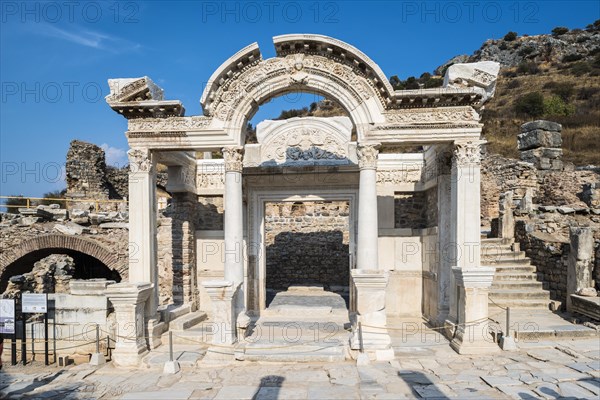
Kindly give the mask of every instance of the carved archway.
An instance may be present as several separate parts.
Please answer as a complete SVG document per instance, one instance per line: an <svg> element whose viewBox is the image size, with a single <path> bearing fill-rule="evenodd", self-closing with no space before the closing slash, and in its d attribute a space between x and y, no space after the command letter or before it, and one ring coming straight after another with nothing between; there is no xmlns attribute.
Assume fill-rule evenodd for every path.
<svg viewBox="0 0 600 400"><path fill-rule="evenodd" d="M126 277L128 265L126 259L119 258L115 251L101 245L91 240L79 237L55 234L50 234L24 240L10 250L0 254L0 277L4 280L8 278L4 276L9 266L30 254L46 250L56 250L56 252L67 250L79 252L92 257L104 264L109 269L117 271L122 277Z"/></svg>
<svg viewBox="0 0 600 400"><path fill-rule="evenodd" d="M263 61L256 43L241 50L221 65L211 77L201 99L205 115L213 118L213 127L220 125L232 136L243 143L243 133L246 123L255 113L260 105L273 98L290 92L303 92L319 94L334 99L345 109L356 128L359 140L363 139L370 126L385 122L384 111L392 96L393 91L386 77L376 64L356 48L338 40L318 35L284 35L273 38L278 56Z"/></svg>

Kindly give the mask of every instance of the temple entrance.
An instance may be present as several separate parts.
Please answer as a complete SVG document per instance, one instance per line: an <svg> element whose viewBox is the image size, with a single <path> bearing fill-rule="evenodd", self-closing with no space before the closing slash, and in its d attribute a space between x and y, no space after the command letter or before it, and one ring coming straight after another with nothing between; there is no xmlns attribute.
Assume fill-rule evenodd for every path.
<svg viewBox="0 0 600 400"><path fill-rule="evenodd" d="M349 300L350 271L354 266L357 203L355 190L316 187L289 191L264 190L249 187L249 222L251 227L249 241L258 245L249 247L251 268L248 283L248 307L262 313L265 309L285 305L296 306L295 302L307 303L325 301L331 309L340 309L347 315ZM325 295L330 297L304 301L296 298L302 294L315 295ZM349 174L348 180L356 179L355 174Z"/></svg>
<svg viewBox="0 0 600 400"><path fill-rule="evenodd" d="M339 302L333 301L335 297L343 299L346 307L348 303L350 258L349 235L350 218L348 201L265 202L266 289L267 308L273 303L273 299L277 297L277 304L293 302L304 292L313 293L317 290L325 291L335 295L328 299L339 306ZM292 296L281 296L286 291L296 295Z"/></svg>

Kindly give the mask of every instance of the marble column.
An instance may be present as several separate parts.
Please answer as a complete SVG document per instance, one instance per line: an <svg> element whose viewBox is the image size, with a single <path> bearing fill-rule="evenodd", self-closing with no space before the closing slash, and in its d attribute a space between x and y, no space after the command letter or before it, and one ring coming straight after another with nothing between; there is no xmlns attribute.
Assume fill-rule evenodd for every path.
<svg viewBox="0 0 600 400"><path fill-rule="evenodd" d="M157 242L157 217L156 194L156 163L150 150L145 148L132 148L128 153L130 166L129 181L129 282L149 282L154 285L146 303L145 311L146 317L152 318L157 315L158 295Z"/></svg>
<svg viewBox="0 0 600 400"><path fill-rule="evenodd" d="M137 283L121 283L109 285L106 289L105 293L114 308L117 328L115 342L115 347L112 353L112 359L115 365L126 367L138 367L144 355L148 353L145 337L145 328L144 305L153 292L153 287L152 283L135 282Z"/></svg>
<svg viewBox="0 0 600 400"><path fill-rule="evenodd" d="M215 328L221 333L213 337L214 344L227 345L233 345L237 339L236 331L237 315L244 311L244 264L243 241L243 204L242 185L243 147L239 146L223 148L225 170L224 217L224 280L206 281L202 283L211 299L213 305L212 320L219 325Z"/></svg>
<svg viewBox="0 0 600 400"><path fill-rule="evenodd" d="M244 275L243 232L243 204L242 181L243 155L243 147L239 146L223 148L223 152L225 168L225 183L224 206L225 211L224 222L224 242L225 247L224 272L225 281L232 281L234 285L239 285L243 283L244 279Z"/></svg>
<svg viewBox="0 0 600 400"><path fill-rule="evenodd" d="M451 226L452 228L451 187L452 148L442 150L437 157L437 166L438 176L437 180L438 184L437 188L438 194L438 266L437 283L438 295L437 314L435 318L434 325L439 327L443 325L449 314L450 294L451 286L453 282L452 268L453 264L451 257L448 256L449 250L454 244L452 237Z"/></svg>
<svg viewBox="0 0 600 400"><path fill-rule="evenodd" d="M391 341L386 327L387 323L385 298L389 278L388 272L380 269L378 262L378 226L376 174L379 143L360 143L357 147L357 153L360 171L358 209L357 267L351 271L352 300L354 333L351 338L351 348L357 350L361 348L361 336L363 349L370 357L379 360L388 360L394 357ZM360 324L361 335L357 332Z"/></svg>
<svg viewBox="0 0 600 400"><path fill-rule="evenodd" d="M488 292L493 280L495 268L481 266L480 193L480 146L483 141L472 141L455 143L452 160L451 187L451 206L452 210L451 235L453 245L446 255L452 261L453 281L450 292L450 309L447 324L453 337L452 346L460 354L477 353L499 350L498 346L487 338Z"/></svg>
<svg viewBox="0 0 600 400"><path fill-rule="evenodd" d="M357 269L366 270L378 270L378 224L377 201L377 178L376 174L379 143L359 143L357 147L357 152L360 170L359 185L358 214L357 253Z"/></svg>

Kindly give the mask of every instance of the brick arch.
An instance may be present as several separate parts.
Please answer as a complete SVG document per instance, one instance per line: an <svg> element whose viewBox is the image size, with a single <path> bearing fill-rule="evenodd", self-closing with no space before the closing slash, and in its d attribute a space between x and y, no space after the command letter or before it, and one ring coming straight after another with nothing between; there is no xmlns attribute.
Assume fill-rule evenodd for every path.
<svg viewBox="0 0 600 400"><path fill-rule="evenodd" d="M10 265L28 254L39 250L50 249L64 249L76 251L86 254L95 258L110 268L122 273L127 267L126 263L118 257L116 253L108 248L89 239L79 237L56 234L50 234L32 238L26 239L19 243L10 250L0 254L0 275Z"/></svg>

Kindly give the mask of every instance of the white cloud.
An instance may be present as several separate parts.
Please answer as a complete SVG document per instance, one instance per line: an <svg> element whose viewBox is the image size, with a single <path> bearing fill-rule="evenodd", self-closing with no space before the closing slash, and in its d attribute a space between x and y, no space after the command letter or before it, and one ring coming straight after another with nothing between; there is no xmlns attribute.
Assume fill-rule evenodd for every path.
<svg viewBox="0 0 600 400"><path fill-rule="evenodd" d="M124 149L112 147L105 143L99 146L105 151L106 160L106 164L117 167L122 167L128 164L127 152Z"/></svg>
<svg viewBox="0 0 600 400"><path fill-rule="evenodd" d="M119 53L123 51L139 50L141 45L122 38L100 32L81 28L77 28L70 30L63 29L49 24L38 24L31 32L48 37L52 37L96 49L104 50L115 53Z"/></svg>

